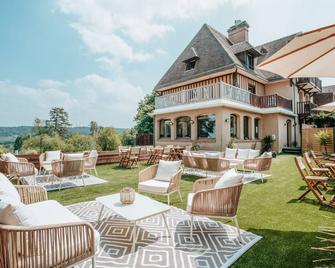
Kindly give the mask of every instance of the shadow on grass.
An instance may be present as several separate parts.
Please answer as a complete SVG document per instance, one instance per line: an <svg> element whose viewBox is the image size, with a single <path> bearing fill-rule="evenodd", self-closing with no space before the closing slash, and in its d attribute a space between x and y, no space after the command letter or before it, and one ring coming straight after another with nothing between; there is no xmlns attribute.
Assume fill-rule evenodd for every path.
<svg viewBox="0 0 335 268"><path fill-rule="evenodd" d="M330 253L313 250L312 247L326 246L320 243L317 237L321 233L313 232L283 231L264 229L254 229L252 228L247 231L263 236L263 238L241 257L232 267L309 267L314 267L317 265L321 265L321 263L312 263L315 260L334 257Z"/></svg>

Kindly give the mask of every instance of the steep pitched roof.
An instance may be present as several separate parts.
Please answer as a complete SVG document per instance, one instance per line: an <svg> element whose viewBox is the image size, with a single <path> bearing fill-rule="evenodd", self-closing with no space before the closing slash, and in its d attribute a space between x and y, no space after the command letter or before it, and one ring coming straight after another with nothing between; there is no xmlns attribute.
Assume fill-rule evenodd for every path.
<svg viewBox="0 0 335 268"><path fill-rule="evenodd" d="M281 38L255 47L255 49L259 51L263 55L261 56L260 56L255 59L255 65L259 64L271 56L283 47L293 39L297 34L298 33L287 36ZM282 77L276 74L267 71L259 70L258 70L267 80L271 81L275 80L282 79Z"/></svg>
<svg viewBox="0 0 335 268"><path fill-rule="evenodd" d="M204 24L195 36L164 75L155 87L156 90L166 86L168 86L204 75L213 73L222 70L228 69L237 64L242 65L235 55L229 48L230 45L227 40L223 40L223 38L218 36L216 32L206 24ZM191 70L185 71L185 62L194 52L195 51L198 57L195 68Z"/></svg>

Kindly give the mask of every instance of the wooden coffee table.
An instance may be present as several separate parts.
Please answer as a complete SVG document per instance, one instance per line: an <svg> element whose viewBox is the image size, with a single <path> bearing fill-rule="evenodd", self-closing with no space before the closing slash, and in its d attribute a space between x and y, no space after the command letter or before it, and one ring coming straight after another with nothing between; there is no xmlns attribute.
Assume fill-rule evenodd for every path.
<svg viewBox="0 0 335 268"><path fill-rule="evenodd" d="M129 205L125 205L120 202L120 193L110 195L96 198L96 201L102 204L98 219L98 223L100 222L104 209L107 208L111 210L116 214L128 220L133 227L134 227L131 235L133 240L132 248L132 252L134 252L138 234L138 230L137 223L142 220L151 217L161 214L166 228L170 237L171 234L166 221L165 213L170 210L170 206L163 203L157 201L146 196L136 193L134 203Z"/></svg>

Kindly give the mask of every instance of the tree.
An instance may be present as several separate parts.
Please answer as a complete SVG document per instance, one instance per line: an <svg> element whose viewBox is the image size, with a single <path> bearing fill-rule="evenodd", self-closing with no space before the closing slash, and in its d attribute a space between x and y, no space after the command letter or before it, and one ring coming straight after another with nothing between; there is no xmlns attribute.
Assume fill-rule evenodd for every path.
<svg viewBox="0 0 335 268"><path fill-rule="evenodd" d="M115 150L120 144L120 138L118 134L114 128L104 127L105 128L100 128L97 135L97 143L103 151L108 151Z"/></svg>
<svg viewBox="0 0 335 268"><path fill-rule="evenodd" d="M98 125L96 121L91 121L90 124L90 134L95 137L98 131Z"/></svg>
<svg viewBox="0 0 335 268"><path fill-rule="evenodd" d="M53 131L63 138L65 138L68 132L68 128L72 125L69 122L69 118L68 114L64 109L64 108L59 107L55 107L51 109L49 114L50 118L50 126L52 130Z"/></svg>
<svg viewBox="0 0 335 268"><path fill-rule="evenodd" d="M143 134L153 134L154 130L153 114L152 116L152 114L155 108L155 99L156 93L153 91L152 93L148 94L139 102L136 117L135 115L134 121L136 122L135 129L138 133Z"/></svg>
<svg viewBox="0 0 335 268"><path fill-rule="evenodd" d="M126 129L123 133L121 138L122 144L122 145L127 146L131 146L135 145L136 133L135 129L131 128L133 129Z"/></svg>
<svg viewBox="0 0 335 268"><path fill-rule="evenodd" d="M76 134L72 134L66 139L67 149L73 151L86 151L94 149L96 149L94 137L88 135Z"/></svg>
<svg viewBox="0 0 335 268"><path fill-rule="evenodd" d="M32 132L31 130L33 136L46 134L49 135L50 135L52 131L51 131L50 127L47 123L47 121L44 121L44 122L40 119L39 118L35 118L34 123L34 127L33 125Z"/></svg>
<svg viewBox="0 0 335 268"><path fill-rule="evenodd" d="M19 151L22 147L24 139L25 140L30 137L28 136L17 136L14 142L14 143L13 147L14 151Z"/></svg>

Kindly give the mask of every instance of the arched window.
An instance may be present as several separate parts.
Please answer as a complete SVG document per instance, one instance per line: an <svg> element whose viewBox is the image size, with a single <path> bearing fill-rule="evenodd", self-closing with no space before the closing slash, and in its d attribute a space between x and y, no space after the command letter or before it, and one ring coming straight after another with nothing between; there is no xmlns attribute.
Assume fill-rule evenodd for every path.
<svg viewBox="0 0 335 268"><path fill-rule="evenodd" d="M231 114L230 117L230 136L233 138L237 138L237 115L233 114Z"/></svg>
<svg viewBox="0 0 335 268"><path fill-rule="evenodd" d="M170 138L171 136L171 120L167 119L163 119L159 121L160 133L160 138Z"/></svg>
<svg viewBox="0 0 335 268"><path fill-rule="evenodd" d="M250 139L250 133L249 129L250 125L250 118L248 116L244 116L243 119L243 134L245 135L242 137L246 140Z"/></svg>
<svg viewBox="0 0 335 268"><path fill-rule="evenodd" d="M187 116L183 116L185 117L181 117L177 118L176 123L176 137L179 138L190 138L191 136L191 118Z"/></svg>
<svg viewBox="0 0 335 268"><path fill-rule="evenodd" d="M216 137L215 125L216 123L216 118L214 114L209 114L207 115L202 115L198 117L197 118L197 126L198 138L204 138L215 139Z"/></svg>
<svg viewBox="0 0 335 268"><path fill-rule="evenodd" d="M260 120L259 118L255 118L254 121L254 137L255 139L259 139L260 137Z"/></svg>

